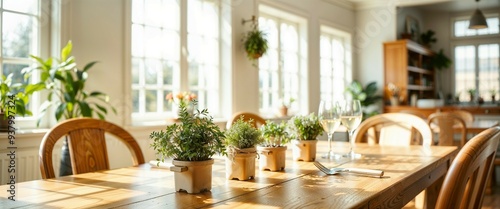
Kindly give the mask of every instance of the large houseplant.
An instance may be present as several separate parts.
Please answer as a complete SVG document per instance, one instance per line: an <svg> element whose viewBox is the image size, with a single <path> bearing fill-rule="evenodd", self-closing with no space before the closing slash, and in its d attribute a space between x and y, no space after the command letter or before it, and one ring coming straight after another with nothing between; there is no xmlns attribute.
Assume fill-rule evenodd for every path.
<svg viewBox="0 0 500 209"><path fill-rule="evenodd" d="M323 134L323 128L319 119L317 116L312 113L306 116L295 116L289 120L288 125L290 132L292 140L293 159L299 161L304 161L308 162L316 160L316 151L317 137Z"/></svg>
<svg viewBox="0 0 500 209"><path fill-rule="evenodd" d="M224 134L216 124L214 124L213 119L209 114L207 108L201 111L197 110L193 115L188 112L186 104L182 103L179 105L180 113L179 124L175 123L166 127L166 129L158 132L154 131L149 135L153 141L151 145L160 156L158 160L163 162L167 159L171 159L174 166L169 169L175 172L174 176L175 180L175 191L185 191L188 193L198 193L211 190L211 186L212 166L215 160L211 157L217 153L225 154L225 149L223 143ZM193 101L195 105L197 101Z"/></svg>
<svg viewBox="0 0 500 209"><path fill-rule="evenodd" d="M359 81L354 80L346 87L345 91L351 94L353 100L359 100L363 108L363 114L365 119L369 117L380 113L378 112L377 108L373 106L377 102L382 99L382 96L377 94L378 89L377 85L375 81L368 83L364 88L362 85Z"/></svg>
<svg viewBox="0 0 500 209"><path fill-rule="evenodd" d="M260 157L259 160L259 166L261 170L265 170L276 171L284 170L285 166L286 153L287 147L284 145L289 142L290 138L287 129L287 125L284 121L279 124L271 121L266 121L266 124L260 127L260 130L264 138L263 143L258 146L257 150Z"/></svg>
<svg viewBox="0 0 500 209"><path fill-rule="evenodd" d="M256 149L256 145L262 142L262 138L260 130L252 126L253 120L245 121L242 115L242 117L232 124L230 128L225 133L225 138L224 143L227 148L226 169L226 177L230 179L247 180L255 177L255 167Z"/></svg>
<svg viewBox="0 0 500 209"><path fill-rule="evenodd" d="M28 68L24 72L26 77L30 77L35 70L38 70L40 74L40 82L36 84L38 89L45 89L49 90L47 98L40 108L40 116L39 114L38 125L42 118L53 105L55 108L54 118L58 121L65 119L80 117L92 117L96 116L104 120L109 108L116 114L116 109L108 103L110 98L105 94L99 91L88 92L85 88L85 84L89 77L88 72L96 62L91 62L85 65L82 69L78 68L74 56L71 55L72 49L72 42L68 41L67 45L61 50L61 56L59 59L51 57L46 59L32 55L30 56L39 64L34 68ZM60 175L68 175L72 174L66 138L63 147L63 155L61 161Z"/></svg>

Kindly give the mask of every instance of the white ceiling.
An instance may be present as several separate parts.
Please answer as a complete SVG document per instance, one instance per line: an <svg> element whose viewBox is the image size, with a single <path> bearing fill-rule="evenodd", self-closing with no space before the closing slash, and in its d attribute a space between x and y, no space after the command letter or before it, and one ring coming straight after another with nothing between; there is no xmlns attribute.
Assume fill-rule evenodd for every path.
<svg viewBox="0 0 500 209"><path fill-rule="evenodd" d="M477 3L473 0L456 0L454 1L437 3L435 4L416 6L420 9L427 11L440 11L455 12L468 11L476 9L476 7L483 10L483 9L496 8L500 8L500 0L482 0Z"/></svg>
<svg viewBox="0 0 500 209"><path fill-rule="evenodd" d="M368 8L376 6L392 4L396 4L397 6L406 7L410 6L413 7L417 7L423 10L432 11L443 11L452 12L469 11L475 9L478 5L480 9L497 8L500 10L500 0L480 0L480 2L476 4L475 0L388 0L326 0L328 1L338 3L343 2L343 4L351 4L353 8L360 9Z"/></svg>

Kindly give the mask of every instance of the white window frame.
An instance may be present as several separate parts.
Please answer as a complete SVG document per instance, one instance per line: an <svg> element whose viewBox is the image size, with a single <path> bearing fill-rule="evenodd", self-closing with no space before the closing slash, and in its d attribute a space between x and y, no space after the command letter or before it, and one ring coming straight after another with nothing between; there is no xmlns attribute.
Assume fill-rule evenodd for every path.
<svg viewBox="0 0 500 209"><path fill-rule="evenodd" d="M229 83L231 77L230 73L231 59L230 55L231 47L231 34L226 33L229 29L231 17L229 12L231 8L228 0L201 0L208 2L215 2L219 7L219 43L218 41L219 53L218 78L220 82L217 82L218 87L216 88L219 95L227 95L229 91ZM171 86L161 86L162 90L167 91L173 91L174 93L186 91L195 91L199 89L189 89L189 65L188 42L187 38L188 32L188 2L184 0L178 0L180 15L179 33L180 37L179 57L179 68ZM138 125L155 125L164 124L167 118L176 117L176 108L168 108L167 111L147 112L134 112L131 107L124 113L131 116L126 118L125 124ZM128 0L126 7L127 14L126 18L129 22L126 26L126 35L125 39L126 43L126 60L125 67L129 70L126 76L126 83L130 86L126 90L127 99L126 103L133 107L132 100L132 55L131 51L132 31L132 0ZM201 109L207 108L211 116L215 118L219 118L226 117L227 113L221 110L227 109L231 98L219 96L218 98L217 105L208 104L208 107L198 107ZM164 97L157 96L157 100L158 104L167 102ZM214 88L211 82L210 87ZM227 31L222 34L221 31Z"/></svg>
<svg viewBox="0 0 500 209"><path fill-rule="evenodd" d="M456 37L454 31L455 21L466 20L470 17L462 16L452 17L451 25L451 29L450 33L453 38L450 44L451 58L453 62L452 71L453 77L451 85L452 87L452 91L455 96L460 92L460 103L469 103L469 98L468 94L465 90L461 89L456 89L456 68L454 60L455 58L455 48L459 46L474 45L476 52L475 54L476 58L474 66L475 70L475 88L479 89L479 82L478 74L479 70L478 61L478 46L488 44L500 44L500 32L496 34L477 35L469 36L464 36ZM485 16L487 18L496 17L500 19L500 15L497 13L486 13ZM484 97L485 101L490 101L491 99ZM483 92L489 90L483 90L482 94ZM476 92L479 94L482 92ZM500 86L500 79L499 84Z"/></svg>
<svg viewBox="0 0 500 209"><path fill-rule="evenodd" d="M459 39L466 40L476 38L480 38L495 37L499 35L500 33L500 32L495 34L479 34L467 36L456 36L455 31L455 23L459 21L468 21L470 18L470 16L456 16L458 17L453 17L451 23L451 29L450 33L452 34L453 39L461 40ZM484 14L486 19L491 18L498 18L500 22L500 17L498 13L487 13L485 14ZM489 26L492 27L496 27L494 26ZM469 30L473 30L475 29L471 29Z"/></svg>
<svg viewBox="0 0 500 209"><path fill-rule="evenodd" d="M323 80L326 76L321 74L321 58L322 60L321 53L321 36L327 36L330 41L334 38L341 41L344 51L344 59L340 62L343 62L343 68L344 77L340 79L344 81L344 85L338 88L342 90L334 90L335 86L334 82L339 79L333 74L334 70L332 67L332 76L328 76L329 80L333 85L331 91L325 92L320 88L320 100L331 100L335 101L339 100L344 99L344 93L346 86L350 84L352 80L352 49L351 45L352 35L345 31L325 25L321 25L320 28L320 64L320 79L319 77L320 83L323 77ZM329 58L331 62L333 67L335 61L332 53L332 57ZM325 94L332 94L331 97L325 97ZM339 94L335 94L335 92L340 92Z"/></svg>
<svg viewBox="0 0 500 209"><path fill-rule="evenodd" d="M305 114L309 112L307 99L308 95L307 75L308 75L307 67L308 63L307 42L307 20L299 15L294 10L293 12L280 8L273 7L263 4L259 4L259 15L267 18L278 19L278 24L281 22L297 25L298 31L298 70L297 74L298 78L298 87L297 98L292 98L296 100L291 106L289 110L289 114ZM282 103L280 100L283 95L283 89L279 88L282 86L283 79L283 73L282 69L283 61L280 54L281 52L278 45L278 78L274 78L274 80L278 80L278 91L271 93L279 99L274 99L270 107L264 109L261 105L262 101L259 101L259 112L263 116L271 118L276 116L278 109ZM259 93L261 95L264 90L259 87ZM258 82L261 82L260 77ZM260 100L261 96L259 96L259 100ZM284 102L286 102L286 98ZM279 39L278 44L279 46Z"/></svg>
<svg viewBox="0 0 500 209"><path fill-rule="evenodd" d="M50 47L51 33L56 33L60 31L60 28L51 27L48 21L52 21L53 23L60 20L53 14L60 12L60 10L58 2L50 0L38 0L37 14L31 14L23 12L4 10L3 5L0 8L0 20L3 20L3 12L9 12L33 17L38 20L35 24L33 30L32 44L30 51L30 55L32 54L44 58L49 56ZM16 116L16 127L20 130L26 130L46 127L48 126L51 114L46 114L41 120L39 126L37 126L37 120L39 116L39 108L41 103L40 98L41 98L40 94L46 94L42 92L36 92L30 96L29 107L33 114L32 116ZM0 73L3 73L3 63L12 64L25 64L32 67L36 64L30 57L24 58L15 58L3 57L3 53L2 48L3 40L0 40L0 65ZM31 83L39 82L38 72L34 72L31 81ZM2 24L0 21L0 31L3 31ZM3 39L3 34L0 38Z"/></svg>

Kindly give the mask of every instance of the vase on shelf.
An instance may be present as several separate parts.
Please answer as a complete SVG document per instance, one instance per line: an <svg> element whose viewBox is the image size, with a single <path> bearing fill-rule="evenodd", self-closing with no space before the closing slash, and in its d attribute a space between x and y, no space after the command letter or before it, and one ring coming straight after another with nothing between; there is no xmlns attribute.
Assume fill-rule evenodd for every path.
<svg viewBox="0 0 500 209"><path fill-rule="evenodd" d="M399 104L399 98L397 97L390 97L390 102L391 106L398 106Z"/></svg>

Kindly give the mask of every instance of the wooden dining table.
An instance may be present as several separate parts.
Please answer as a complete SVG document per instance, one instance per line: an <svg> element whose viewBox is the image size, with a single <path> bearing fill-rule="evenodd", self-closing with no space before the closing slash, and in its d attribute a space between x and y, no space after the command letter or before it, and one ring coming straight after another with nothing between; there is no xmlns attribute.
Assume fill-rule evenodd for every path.
<svg viewBox="0 0 500 209"><path fill-rule="evenodd" d="M494 126L498 126L499 124L498 120L475 120L471 122L467 122L466 125L467 133L477 134L485 130Z"/></svg>
<svg viewBox="0 0 500 209"><path fill-rule="evenodd" d="M15 201L9 200L9 185L0 185L0 208L199 208L203 207L216 208L401 208L427 187L427 207L432 208L435 203L442 179L457 151L457 147L447 146L407 146L403 147L357 144L354 150L363 156L358 159L347 158L331 160L319 157L327 150L327 142L319 141L318 146L317 160L331 167L351 167L384 170L384 177L377 177L344 173L335 175L327 175L318 170L311 162L293 161L290 144L287 151L287 159L284 171L276 172L259 170L257 165L255 178L248 181L226 180L224 156L216 156L213 168L212 191L198 194L190 194L175 191L173 171L148 164L131 167L68 176L51 179L30 181L15 184ZM333 145L334 151L340 153L348 151L348 143L336 141Z"/></svg>

